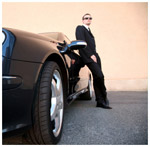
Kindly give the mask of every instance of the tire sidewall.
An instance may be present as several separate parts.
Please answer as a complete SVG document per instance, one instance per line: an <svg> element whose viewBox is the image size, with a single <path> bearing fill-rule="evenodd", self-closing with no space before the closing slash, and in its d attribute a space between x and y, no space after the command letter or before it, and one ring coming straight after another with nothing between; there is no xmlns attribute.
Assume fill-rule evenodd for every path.
<svg viewBox="0 0 150 147"><path fill-rule="evenodd" d="M61 71L57 63L55 62L49 61L51 62L47 62L43 70L43 74L45 72L47 72L48 68L48 64L51 63L51 64L53 63L52 69L50 70L52 70L52 74L49 77L49 87L48 92L49 90L48 96L49 94L49 99L47 99L47 103L46 107L47 107L46 111L48 111L47 114L48 114L47 117L47 125L48 133L50 134L46 135L49 137L53 144L59 143L58 142L60 139L62 132L63 127L64 111L64 91L63 80ZM61 79L62 83L63 95L63 113L62 124L60 132L58 136L56 138L53 132L53 128L52 125L50 112L51 108L51 93L52 95L51 88L51 84L53 76L55 70L57 70L59 72ZM41 102L42 98L42 97L39 96L39 103ZM41 82L44 77L42 76L41 76Z"/></svg>

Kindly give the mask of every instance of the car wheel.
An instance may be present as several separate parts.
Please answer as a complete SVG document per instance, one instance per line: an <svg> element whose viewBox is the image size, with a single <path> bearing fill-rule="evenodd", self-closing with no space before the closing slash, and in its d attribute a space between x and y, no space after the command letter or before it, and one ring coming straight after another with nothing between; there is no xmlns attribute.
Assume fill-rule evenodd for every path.
<svg viewBox="0 0 150 147"><path fill-rule="evenodd" d="M50 61L49 63L48 61L44 67L39 84L38 93L35 105L35 109L34 124L32 128L29 132L28 135L30 138L30 142L34 143L35 144L57 144L60 139L62 131L63 124L64 108L64 96L63 83L62 78L61 71L57 63Z"/></svg>
<svg viewBox="0 0 150 147"><path fill-rule="evenodd" d="M93 95L92 91L92 87L91 74L89 77L87 91L86 92L80 95L78 99L81 100L91 100Z"/></svg>

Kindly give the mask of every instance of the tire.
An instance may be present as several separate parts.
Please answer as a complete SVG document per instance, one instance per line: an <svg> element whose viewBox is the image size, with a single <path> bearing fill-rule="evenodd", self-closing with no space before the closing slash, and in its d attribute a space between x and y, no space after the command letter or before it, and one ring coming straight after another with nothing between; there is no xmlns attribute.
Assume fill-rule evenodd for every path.
<svg viewBox="0 0 150 147"><path fill-rule="evenodd" d="M89 77L88 84L88 88L87 86L88 91L84 93L79 96L78 100L91 100L92 98L92 94L93 96L92 91L92 87L91 74Z"/></svg>
<svg viewBox="0 0 150 147"><path fill-rule="evenodd" d="M27 136L28 140L31 144L56 144L59 142L62 132L63 125L64 109L64 93L62 76L61 71L57 63L53 62L54 61L50 61L45 63L45 65L42 72L38 88L37 97L35 103L34 123L34 124L31 130L29 131Z"/></svg>

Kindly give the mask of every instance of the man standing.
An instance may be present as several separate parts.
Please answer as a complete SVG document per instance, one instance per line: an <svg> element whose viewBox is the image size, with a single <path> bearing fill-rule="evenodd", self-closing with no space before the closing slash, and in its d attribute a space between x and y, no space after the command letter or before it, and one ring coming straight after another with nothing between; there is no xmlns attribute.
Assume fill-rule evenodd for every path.
<svg viewBox="0 0 150 147"><path fill-rule="evenodd" d="M96 98L97 103L96 107L99 107L107 109L111 109L113 108L109 107L109 102L107 98L107 94L106 89L104 82L104 76L102 72L101 65L100 57L99 56L96 51L96 49L95 40L93 35L91 32L89 27L91 23L92 19L91 15L87 13L82 18L83 25L81 26L77 26L76 31L76 39L78 40L82 40L86 41L87 45L88 46L84 49L80 49L79 52L80 55L83 61L88 67L92 73L93 77L93 82Z"/></svg>

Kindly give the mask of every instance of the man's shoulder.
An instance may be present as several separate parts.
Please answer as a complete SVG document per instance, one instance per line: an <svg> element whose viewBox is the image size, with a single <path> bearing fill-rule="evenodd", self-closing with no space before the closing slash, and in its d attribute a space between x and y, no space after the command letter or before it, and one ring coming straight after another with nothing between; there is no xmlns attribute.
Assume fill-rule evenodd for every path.
<svg viewBox="0 0 150 147"><path fill-rule="evenodd" d="M75 28L81 29L85 26L82 25L79 25Z"/></svg>
<svg viewBox="0 0 150 147"><path fill-rule="evenodd" d="M80 25L79 24L76 28L76 30L84 31L84 26Z"/></svg>

